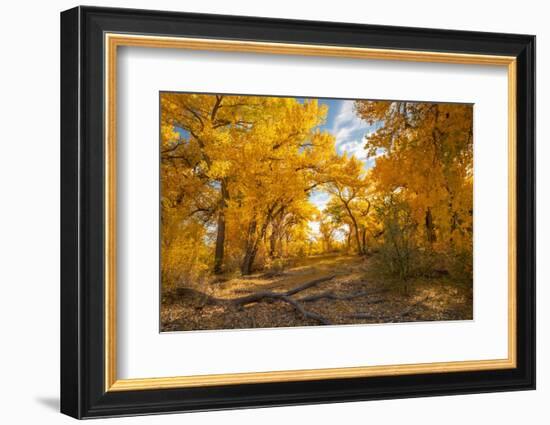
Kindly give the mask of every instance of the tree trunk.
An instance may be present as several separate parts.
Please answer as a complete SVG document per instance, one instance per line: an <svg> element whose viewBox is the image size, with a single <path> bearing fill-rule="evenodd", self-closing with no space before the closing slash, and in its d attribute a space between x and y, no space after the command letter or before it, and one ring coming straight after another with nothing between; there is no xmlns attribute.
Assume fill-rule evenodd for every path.
<svg viewBox="0 0 550 425"><path fill-rule="evenodd" d="M267 228L270 223L268 219L262 226L259 234L255 236L257 223L254 219L249 228L249 232L247 240L247 245L245 251L245 255L241 267L241 271L242 275L249 275L252 271L254 262L260 243L264 238L266 234Z"/></svg>
<svg viewBox="0 0 550 425"><path fill-rule="evenodd" d="M360 256L362 253L363 248L362 248L360 236L357 223L350 211L350 219L351 217L353 223L354 231L357 247L357 251Z"/></svg>
<svg viewBox="0 0 550 425"><path fill-rule="evenodd" d="M245 249L245 254L241 266L241 273L244 275L250 274L251 268L250 257L251 259L255 236L257 224L256 219L251 219L253 220L249 223L247 235Z"/></svg>
<svg viewBox="0 0 550 425"><path fill-rule="evenodd" d="M367 231L366 227L363 226L362 229L362 251L363 255L366 255L367 253L367 242L366 244Z"/></svg>
<svg viewBox="0 0 550 425"><path fill-rule="evenodd" d="M258 240L260 238L255 238L254 242L246 248L245 255L241 267L241 271L242 275L248 275L252 273L254 261L258 250L259 245Z"/></svg>
<svg viewBox="0 0 550 425"><path fill-rule="evenodd" d="M225 216L225 211L227 203L229 196L227 188L227 184L225 180L222 180L221 185L221 196L218 214L217 227L216 243L215 250L214 273L217 274L221 274L223 270L224 253L225 237L225 229L226 225Z"/></svg>
<svg viewBox="0 0 550 425"><path fill-rule="evenodd" d="M275 223L272 223L271 227L270 244L270 250L269 255L272 259L276 257L277 255L277 242L279 238L279 225Z"/></svg>
<svg viewBox="0 0 550 425"><path fill-rule="evenodd" d="M355 237L357 245L357 250L359 255L362 255L363 251L363 249L361 244L360 233L359 235L358 225L354 215L346 202L343 202L344 205L349 217L351 220L353 225Z"/></svg>
<svg viewBox="0 0 550 425"><path fill-rule="evenodd" d="M430 244L433 244L436 240L436 238L431 210L430 208L427 208L425 218L425 222L427 239Z"/></svg>
<svg viewBox="0 0 550 425"><path fill-rule="evenodd" d="M241 267L241 273L243 276L251 274L253 262L256 254L256 249L254 248L249 248L246 252Z"/></svg>
<svg viewBox="0 0 550 425"><path fill-rule="evenodd" d="M331 238L325 236L324 241L324 252L330 252L332 247L331 244Z"/></svg>

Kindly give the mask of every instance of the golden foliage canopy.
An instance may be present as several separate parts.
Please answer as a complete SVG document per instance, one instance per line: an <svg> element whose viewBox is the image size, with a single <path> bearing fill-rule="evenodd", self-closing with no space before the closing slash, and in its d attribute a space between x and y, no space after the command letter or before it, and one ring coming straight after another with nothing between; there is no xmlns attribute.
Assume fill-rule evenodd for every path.
<svg viewBox="0 0 550 425"><path fill-rule="evenodd" d="M340 249L364 255L389 246L439 253L472 256L472 204L473 170L472 105L382 101L355 101L355 113L372 127L364 143L370 159L375 159L374 167L367 169L364 162L353 156L337 154L335 137L326 130L319 130L327 117L327 107L314 99L255 96L161 93L161 221L162 277L164 285L174 285L183 282L198 282L212 273L239 271L245 275L260 267L272 266L282 259ZM309 200L313 191L322 191L330 197L326 208L321 211ZM318 223L318 232L312 231L312 223Z"/></svg>

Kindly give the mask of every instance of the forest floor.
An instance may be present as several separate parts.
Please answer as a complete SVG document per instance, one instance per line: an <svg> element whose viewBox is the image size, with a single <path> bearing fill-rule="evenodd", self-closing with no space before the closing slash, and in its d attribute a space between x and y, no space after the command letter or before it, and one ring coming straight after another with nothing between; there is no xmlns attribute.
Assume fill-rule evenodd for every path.
<svg viewBox="0 0 550 425"><path fill-rule="evenodd" d="M380 273L374 258L337 254L307 257L280 273L260 273L244 277L229 278L206 284L199 288L179 288L167 294L163 294L161 310L161 331L267 328L303 326L457 320L471 320L473 316L473 302L472 285L455 282L447 275L409 279L405 285Z"/></svg>

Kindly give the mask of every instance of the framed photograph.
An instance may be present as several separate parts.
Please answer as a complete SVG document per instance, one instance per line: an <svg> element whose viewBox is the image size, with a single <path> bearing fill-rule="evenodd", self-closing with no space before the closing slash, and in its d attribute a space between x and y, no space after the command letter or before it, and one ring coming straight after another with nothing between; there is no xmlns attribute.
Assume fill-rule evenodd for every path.
<svg viewBox="0 0 550 425"><path fill-rule="evenodd" d="M61 13L61 243L61 412L79 418L535 389L535 36L86 7L78 7Z"/></svg>

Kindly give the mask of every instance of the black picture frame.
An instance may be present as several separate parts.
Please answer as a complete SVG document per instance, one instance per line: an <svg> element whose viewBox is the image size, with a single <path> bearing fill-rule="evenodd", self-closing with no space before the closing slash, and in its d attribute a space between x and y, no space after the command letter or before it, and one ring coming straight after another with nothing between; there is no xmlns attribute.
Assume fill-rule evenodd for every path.
<svg viewBox="0 0 550 425"><path fill-rule="evenodd" d="M381 26L153 11L88 7L77 7L61 13L61 412L76 418L81 418L321 403L535 389L535 37L530 35L488 33ZM131 33L223 39L440 52L515 56L517 62L517 368L511 369L287 382L112 392L105 392L104 291L104 159L104 36L105 32Z"/></svg>

